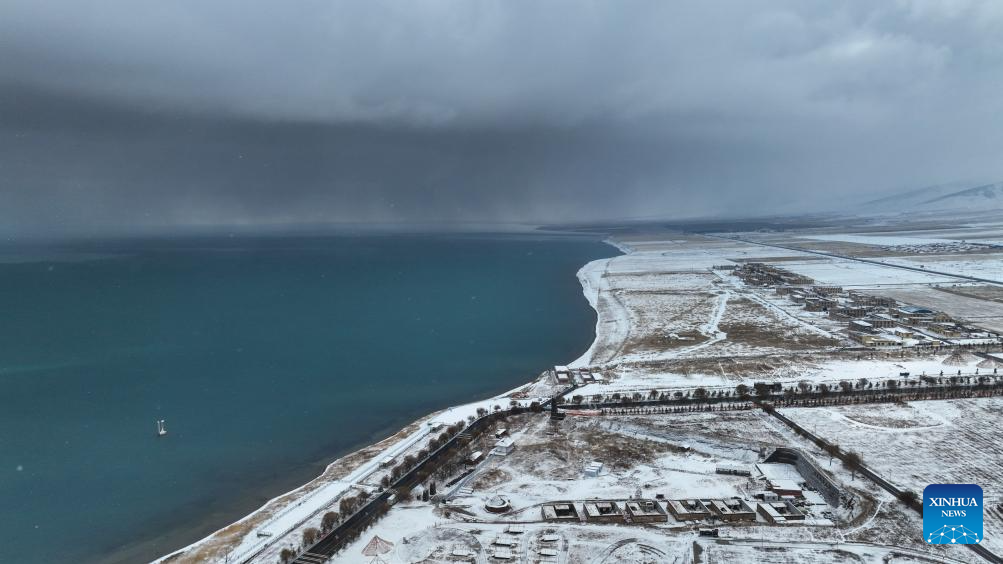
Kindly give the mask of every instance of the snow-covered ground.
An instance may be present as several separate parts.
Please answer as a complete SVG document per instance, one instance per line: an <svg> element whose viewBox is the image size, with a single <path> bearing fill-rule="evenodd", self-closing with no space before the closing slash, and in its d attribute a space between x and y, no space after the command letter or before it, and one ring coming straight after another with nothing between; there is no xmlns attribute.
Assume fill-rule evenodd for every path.
<svg viewBox="0 0 1003 564"><path fill-rule="evenodd" d="M961 255L926 256L889 257L879 259L883 262L919 268L923 268L998 281L1003 284L1003 254L963 254Z"/></svg>
<svg viewBox="0 0 1003 564"><path fill-rule="evenodd" d="M806 235L798 237L806 240L835 241L854 243L877 246L922 245L940 244L950 241L946 239L926 237L906 236L899 236L892 234L875 233L873 234L816 234Z"/></svg>
<svg viewBox="0 0 1003 564"><path fill-rule="evenodd" d="M941 275L887 267L875 264L855 261L847 259L825 258L821 260L797 261L786 261L779 265L793 272L811 277L821 284L841 286L851 288L879 288L891 286L904 286L922 284L953 283L959 279Z"/></svg>
<svg viewBox="0 0 1003 564"><path fill-rule="evenodd" d="M821 436L837 441L842 447L860 453L865 464L893 483L913 490L920 494L927 485L938 483L972 483L980 485L984 492L985 546L998 553L1003 553L1003 509L996 508L1003 503L1003 446L999 439L1003 426L999 416L1003 408L1003 399L999 398L913 402L903 405L892 404L791 409L784 410L784 414Z"/></svg>

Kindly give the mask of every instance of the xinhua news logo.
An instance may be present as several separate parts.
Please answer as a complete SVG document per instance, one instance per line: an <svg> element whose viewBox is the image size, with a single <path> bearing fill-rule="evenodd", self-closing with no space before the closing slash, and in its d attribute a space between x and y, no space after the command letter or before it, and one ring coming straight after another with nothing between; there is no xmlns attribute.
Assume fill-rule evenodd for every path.
<svg viewBox="0 0 1003 564"><path fill-rule="evenodd" d="M983 492L980 486L972 484L931 484L924 489L923 498L923 532L925 541L930 544L980 544L983 539Z"/></svg>

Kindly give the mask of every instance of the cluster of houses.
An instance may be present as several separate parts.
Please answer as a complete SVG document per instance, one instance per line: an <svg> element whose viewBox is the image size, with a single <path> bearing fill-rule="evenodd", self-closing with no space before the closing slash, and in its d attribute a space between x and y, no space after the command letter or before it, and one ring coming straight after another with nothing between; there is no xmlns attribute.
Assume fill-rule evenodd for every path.
<svg viewBox="0 0 1003 564"><path fill-rule="evenodd" d="M564 501L545 504L541 507L542 519L548 522L623 524L669 522L669 515L677 521L757 522L757 515L769 524L784 524L789 522L805 520L806 515L793 500L777 496L768 497L758 501L748 501L740 498L659 500L655 499L599 500L580 502Z"/></svg>
<svg viewBox="0 0 1003 564"><path fill-rule="evenodd" d="M656 500L644 499L631 499L629 500L595 500L578 503L570 501L563 501L545 504L541 508L542 517L544 521L555 522L618 524L668 522L668 516L663 505Z"/></svg>
<svg viewBox="0 0 1003 564"><path fill-rule="evenodd" d="M597 370L586 367L576 369L565 366L555 366L554 371L556 382L561 385L566 385L577 384L581 385L605 381L602 374Z"/></svg>
<svg viewBox="0 0 1003 564"><path fill-rule="evenodd" d="M814 279L771 265L751 262L734 269L731 273L751 285L772 287L775 293L801 305L806 311L823 313L832 319L847 323L849 339L868 347L904 347L999 343L999 335L966 325L941 312L922 307L902 304L891 298L844 290L841 286L815 284Z"/></svg>
<svg viewBox="0 0 1003 564"><path fill-rule="evenodd" d="M779 448L761 462L754 465L720 465L715 468L716 474L752 478L760 490L750 495L749 500L736 497L667 499L661 494L656 494L654 499L643 499L639 488L634 498L626 500L559 501L541 505L542 519L549 522L624 524L639 523L668 522L671 518L679 522L763 522L777 525L803 521L810 516L831 517L831 508L844 505L845 492L820 470L812 460L797 449Z"/></svg>

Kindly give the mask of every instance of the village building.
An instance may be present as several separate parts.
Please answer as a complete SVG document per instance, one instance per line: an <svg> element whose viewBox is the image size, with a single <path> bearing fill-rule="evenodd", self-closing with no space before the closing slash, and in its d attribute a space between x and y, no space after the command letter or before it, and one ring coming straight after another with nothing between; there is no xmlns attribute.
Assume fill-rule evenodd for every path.
<svg viewBox="0 0 1003 564"><path fill-rule="evenodd" d="M514 440L510 437L505 437L497 441L493 453L504 456L510 454L514 448Z"/></svg>
<svg viewBox="0 0 1003 564"><path fill-rule="evenodd" d="M890 347L900 345L902 341L901 339L892 335L887 335L883 334L877 335L855 332L850 332L848 337L866 346L873 347Z"/></svg>
<svg viewBox="0 0 1003 564"><path fill-rule="evenodd" d="M597 523L620 523L624 521L624 516L617 504L613 501L597 501L593 502L586 502L583 507L586 521Z"/></svg>
<svg viewBox="0 0 1003 564"><path fill-rule="evenodd" d="M497 548L492 551L492 558L498 560L507 561L512 560L516 557L511 550L506 548Z"/></svg>
<svg viewBox="0 0 1003 564"><path fill-rule="evenodd" d="M806 311L815 312L819 312L827 310L828 305L824 299L817 297L807 297L804 302L804 307Z"/></svg>
<svg viewBox="0 0 1003 564"><path fill-rule="evenodd" d="M504 535L500 535L495 538L491 544L494 545L503 547L510 548L517 546L519 541L515 538L510 536Z"/></svg>
<svg viewBox="0 0 1003 564"><path fill-rule="evenodd" d="M849 322L849 329L851 332L864 333L874 333L874 326L870 322L862 320L853 320Z"/></svg>
<svg viewBox="0 0 1003 564"><path fill-rule="evenodd" d="M838 286L826 286L816 285L812 287L812 291L819 295L826 296L830 296L839 294L843 291L842 287Z"/></svg>
<svg viewBox="0 0 1003 564"><path fill-rule="evenodd" d="M710 500L708 505L714 515L724 521L734 522L739 521L755 521L755 510L746 502L739 498L732 498L721 500Z"/></svg>
<svg viewBox="0 0 1003 564"><path fill-rule="evenodd" d="M768 482L768 488L779 496L802 496L802 488L798 483L793 480L770 479Z"/></svg>
<svg viewBox="0 0 1003 564"><path fill-rule="evenodd" d="M844 321L865 317L868 313L868 309L863 307L851 306L839 306L841 307L830 308L828 313L831 318Z"/></svg>
<svg viewBox="0 0 1003 564"><path fill-rule="evenodd" d="M896 327L892 329L891 333L897 337L904 339L909 339L913 338L915 333L910 329L900 327Z"/></svg>
<svg viewBox="0 0 1003 564"><path fill-rule="evenodd" d="M665 522L669 519L667 514L660 504L652 500L629 500L624 504L626 514L631 522L638 523Z"/></svg>
<svg viewBox="0 0 1003 564"><path fill-rule="evenodd" d="M674 518L681 521L692 520L702 520L711 516L710 510L699 500L695 499L689 499L685 500L671 500L667 502L667 508Z"/></svg>
<svg viewBox="0 0 1003 564"><path fill-rule="evenodd" d="M797 449L782 447L776 449L764 462L756 465L764 474L775 475L770 471L769 464L785 464L793 466L803 481L812 489L818 492L831 506L838 507L845 492L832 481L812 460Z"/></svg>
<svg viewBox="0 0 1003 564"><path fill-rule="evenodd" d="M799 521L805 519L805 515L800 511L789 501L782 501L763 502L758 504L758 513L763 516L766 521L772 524L783 524L792 521Z"/></svg>
<svg viewBox="0 0 1003 564"><path fill-rule="evenodd" d="M541 506L542 517L544 521L555 522L579 522L580 518L579 514L574 504L570 502L556 502L549 504L545 504Z"/></svg>
<svg viewBox="0 0 1003 564"><path fill-rule="evenodd" d="M886 313L880 313L873 316L867 317L862 320L865 321L875 328L891 328L897 326L899 323L897 319Z"/></svg>

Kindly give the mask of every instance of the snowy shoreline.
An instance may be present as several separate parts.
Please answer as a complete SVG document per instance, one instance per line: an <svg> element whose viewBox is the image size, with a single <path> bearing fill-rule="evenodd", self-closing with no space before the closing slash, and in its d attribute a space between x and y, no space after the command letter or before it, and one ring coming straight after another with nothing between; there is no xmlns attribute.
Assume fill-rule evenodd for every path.
<svg viewBox="0 0 1003 564"><path fill-rule="evenodd" d="M379 462L386 457L401 454L426 437L439 423L448 425L476 414L479 408L490 409L518 391L528 391L539 377L495 396L443 409L420 418L385 439L352 451L326 465L320 475L297 487L271 498L254 511L196 541L153 560L153 564L198 561L207 561L196 554L203 550L215 551L208 561L223 561L236 562L249 561L278 545L285 537L321 515L358 481L380 469ZM570 364L576 366L588 364L600 338L607 336L601 332L604 322L598 304L601 292L600 283L605 265L616 256L587 262L577 273L585 298L596 313L597 318L594 338L588 350ZM417 430L406 434L356 466L345 476L332 480L327 475L351 459L396 437L417 425ZM231 544L226 538L219 538L235 528L262 519L245 531L238 542ZM602 241L626 255L634 250L611 239ZM522 399L524 404L537 399L548 399L541 396Z"/></svg>

